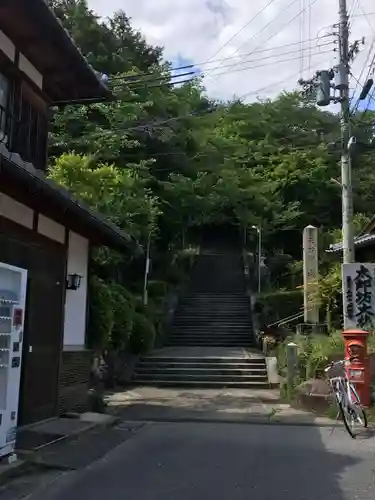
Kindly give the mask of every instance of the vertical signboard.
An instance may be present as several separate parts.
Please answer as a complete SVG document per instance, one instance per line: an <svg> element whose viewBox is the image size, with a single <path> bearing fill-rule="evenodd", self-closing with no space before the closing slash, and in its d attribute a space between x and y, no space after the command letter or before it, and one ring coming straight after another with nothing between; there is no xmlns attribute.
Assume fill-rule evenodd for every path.
<svg viewBox="0 0 375 500"><path fill-rule="evenodd" d="M351 263L351 264L342 264L343 311L344 317L344 326L346 329L351 328L358 328L365 329L369 327L371 328L375 322L375 263Z"/></svg>
<svg viewBox="0 0 375 500"><path fill-rule="evenodd" d="M318 235L317 228L311 225L310 226L305 227L303 233L303 267L304 289L304 319L305 323L319 324L318 292Z"/></svg>

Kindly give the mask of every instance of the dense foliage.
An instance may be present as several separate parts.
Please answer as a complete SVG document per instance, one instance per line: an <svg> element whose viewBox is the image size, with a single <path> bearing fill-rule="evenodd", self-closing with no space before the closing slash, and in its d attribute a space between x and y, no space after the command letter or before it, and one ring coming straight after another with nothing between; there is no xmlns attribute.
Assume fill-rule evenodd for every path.
<svg viewBox="0 0 375 500"><path fill-rule="evenodd" d="M331 180L340 177L339 156L339 124L336 116L318 109L298 93L281 93L278 98L246 104L242 102L214 102L208 98L199 78L178 87L170 83L171 66L162 61L162 48L149 46L139 33L133 30L125 13L120 12L103 22L89 9L85 0L49 0L56 13L95 69L109 76L109 84L115 98L110 102L80 106L68 106L56 112L50 140L51 176L110 218L145 246L151 232L154 270L160 281L169 281L164 273L176 259L176 250L188 246L192 229L228 224L248 233L249 245L255 243L255 233L250 226L261 223L264 230L264 243L274 275L281 276L283 288L300 285L301 232L305 225L314 224L321 229L323 246L333 241L341 220L341 195L339 187ZM372 149L373 112L354 117L353 132L363 141L353 160L355 208L365 216L372 216L375 199L374 153ZM101 250L95 257L98 287L118 279L139 297L142 284L142 264L134 262L135 256L121 257ZM146 332L147 325L138 316L137 331ZM146 344L153 335L150 330L141 336ZM329 266L324 257L322 264L326 270ZM119 268L128 270L119 275ZM101 294L109 300L101 287Z"/></svg>

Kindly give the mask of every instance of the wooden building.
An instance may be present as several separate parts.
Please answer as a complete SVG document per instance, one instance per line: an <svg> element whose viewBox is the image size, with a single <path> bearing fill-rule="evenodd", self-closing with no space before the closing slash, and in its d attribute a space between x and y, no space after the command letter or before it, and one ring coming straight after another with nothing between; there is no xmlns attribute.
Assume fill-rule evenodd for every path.
<svg viewBox="0 0 375 500"><path fill-rule="evenodd" d="M20 394L19 423L24 424L49 418L79 406L86 394L91 355L86 346L88 264L90 248L94 245L105 245L126 252L133 243L129 237L103 217L89 209L56 184L45 178L49 113L50 106L66 103L81 103L106 100L109 94L100 77L86 61L69 35L43 0L10 0L0 4L0 261L28 270L28 288L23 350L23 364ZM68 290L67 281L80 280L80 287Z"/></svg>

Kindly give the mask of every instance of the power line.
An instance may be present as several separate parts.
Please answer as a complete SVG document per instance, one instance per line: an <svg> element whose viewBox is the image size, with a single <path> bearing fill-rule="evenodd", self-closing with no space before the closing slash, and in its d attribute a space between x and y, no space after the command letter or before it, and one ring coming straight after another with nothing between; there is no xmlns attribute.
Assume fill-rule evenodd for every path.
<svg viewBox="0 0 375 500"><path fill-rule="evenodd" d="M141 85L142 82L137 82L137 86L132 87L128 87L129 90L134 91L148 90L148 89L164 87L193 82L195 78L189 79L148 85L148 83L152 83L152 80L146 81ZM278 60L251 66L247 66L229 71L220 72L209 76L214 76L216 77L249 70L276 64L294 61L299 58L296 57ZM282 53L271 55L265 57L247 61L248 62L256 62L274 58L279 56L298 53L298 49L293 51L289 51ZM315 53L305 54L303 58L308 57L317 56L331 52L330 50L322 51L320 50ZM113 88L119 91L121 87L126 86L126 83L117 83ZM222 66L220 69L236 67L239 65L235 63L230 65ZM318 48L331 45L331 41L325 44L323 44ZM206 77L205 73L203 73L199 76Z"/></svg>
<svg viewBox="0 0 375 500"><path fill-rule="evenodd" d="M171 82L166 82L153 85L148 85L145 83L144 85L140 85L136 87L128 87L127 89L134 92L144 90L155 88L173 87L179 84L183 84L192 82L196 81L196 77L188 79ZM114 86L111 90L121 92L119 91L123 90L124 85L122 84L118 84L115 89Z"/></svg>
<svg viewBox="0 0 375 500"><path fill-rule="evenodd" d="M267 8L273 4L276 0L271 0L259 11L244 25L226 42L210 57L206 60L205 64L209 63L207 62L212 62L212 59L218 54L232 41L250 25L256 18L264 12Z"/></svg>
<svg viewBox="0 0 375 500"><path fill-rule="evenodd" d="M231 74L238 72L247 71L250 69L254 69L271 65L277 64L294 61L298 60L301 56L296 57L274 61L253 66L248 66L236 69L233 69L233 70L229 72ZM315 54L312 54L316 56L328 53L331 53L331 49L326 51L322 51ZM226 70L225 72L219 73L214 74L216 75L210 75L215 77L224 75L228 73ZM304 55L304 58L309 56L308 55Z"/></svg>
<svg viewBox="0 0 375 500"><path fill-rule="evenodd" d="M375 30L369 18L369 15L371 14L367 14L364 10L362 4L360 0L358 0L358 5L361 11L362 11L362 15L365 16L367 22L373 33L375 34Z"/></svg>
<svg viewBox="0 0 375 500"><path fill-rule="evenodd" d="M144 131L146 132L155 127L179 121L183 119L195 117L199 117L213 113L218 110L214 108L210 108L209 110L203 110L199 112L192 112L182 115L176 117L172 117L167 119L157 120L144 124L139 124L135 126L116 128L106 129L99 132L94 133L89 137L94 137L107 135L111 135L116 132L125 132ZM250 95L255 95L263 90L279 84L299 74L298 73L293 74L288 77L280 82L277 82L248 93L240 97L240 101ZM231 106L232 109L236 105L238 101ZM226 110L225 114L228 115L229 114L229 110Z"/></svg>
<svg viewBox="0 0 375 500"><path fill-rule="evenodd" d="M125 81L124 83L128 85L134 85L148 83L153 83L159 81L163 81L163 80L179 78L192 75L196 75L194 71L189 71L191 72L187 72L176 75L166 75L155 77L150 79L134 80ZM112 83L111 81L110 84ZM172 83L174 82L169 82Z"/></svg>
<svg viewBox="0 0 375 500"><path fill-rule="evenodd" d="M311 38L312 28L312 5L311 0L307 0L309 1L308 8L308 38ZM309 51L308 70L309 75L311 71L311 48Z"/></svg>
<svg viewBox="0 0 375 500"><path fill-rule="evenodd" d="M304 17L303 13L302 13L300 17L300 21L299 25L300 31L299 35L300 37L300 50L301 54L300 63L300 67L301 79L303 76L303 46L302 42L304 33ZM304 11L304 0L300 0L300 8L301 12L305 12Z"/></svg>
<svg viewBox="0 0 375 500"><path fill-rule="evenodd" d="M253 93L254 94L260 93L259 92L269 88L272 84L264 87L253 92L253 91L247 92L249 93L243 94L240 98L241 101ZM297 77L299 73L299 70L294 73L276 83L276 85L282 84L291 79L292 78ZM329 60L326 60L321 63L321 64L325 64L329 62Z"/></svg>
<svg viewBox="0 0 375 500"><path fill-rule="evenodd" d="M171 72L175 71L186 70L200 67L206 64L212 64L218 62L222 62L234 59L240 57L242 58L248 56L268 52L272 50L286 48L298 45L301 43L299 41L286 44L274 46L274 47L259 49L261 50L255 50L248 53L237 56L236 55L218 59L210 61L209 63L201 62L173 68L170 69ZM134 75L124 76L115 76L110 78L110 83L116 82L119 80L126 84L128 79L137 78L144 76L154 76L159 77L161 73L154 71L150 72L138 73ZM303 43L308 43L316 41L322 37L314 37L303 41ZM171 76L166 74L165 78L169 78ZM177 77L182 76L178 74L172 77ZM213 68L213 70L217 68Z"/></svg>
<svg viewBox="0 0 375 500"><path fill-rule="evenodd" d="M266 43L267 43L278 34L287 26L290 24L302 14L307 8L307 6L302 10L304 11L300 11L293 17L281 26L281 28L276 31L271 35L269 37L265 42L261 42L260 44L256 46L254 50L256 50L262 45ZM251 38L253 39L268 27L273 21L279 17L280 13L277 15L268 23L255 35ZM297 2L299 0L293 0L286 8L285 10L287 10ZM244 44L243 44L235 51L237 52L239 51ZM315 4L317 0L312 0L312 4L311 5ZM247 43L249 42L244 42Z"/></svg>
<svg viewBox="0 0 375 500"><path fill-rule="evenodd" d="M282 14L291 7L300 0L292 0L288 5L284 11L280 12L274 17L264 26L248 40L239 46L231 55L232 56L233 56L238 53L241 48L246 44L253 40L258 36L269 26ZM258 45L254 50L258 49L260 45ZM220 66L221 65L217 66L220 67Z"/></svg>
<svg viewBox="0 0 375 500"><path fill-rule="evenodd" d="M356 77L355 79L357 82L352 98L349 102L349 106L350 105L354 98L358 88L358 85L362 85L360 82L366 68L367 67L369 68L366 79L367 82L371 72L371 69L375 61L375 53L372 60L369 66L368 66L368 62L371 56L371 53L374 47L375 43L375 36L374 36L366 58L364 63L360 74L358 80ZM355 114L359 106L360 99L358 98L351 113L351 116Z"/></svg>
<svg viewBox="0 0 375 500"><path fill-rule="evenodd" d="M294 50L280 53L276 54L272 54L261 58L252 59L244 61L244 63L249 63L267 60L268 59L270 59L281 56L293 54L298 54L300 51L300 49L296 49ZM219 69L237 67L239 63L233 63L233 64L221 66ZM332 42L328 42L324 44L323 44L319 47L315 47L320 50L320 47L323 47L332 45ZM220 73L216 73L208 75L208 77L211 77L223 74L222 72ZM319 51L314 55L319 55L321 52L322 54L328 51ZM276 64L280 62L277 59L277 61L272 62ZM207 75L204 71L203 75L207 77ZM306 55L302 56L306 58Z"/></svg>

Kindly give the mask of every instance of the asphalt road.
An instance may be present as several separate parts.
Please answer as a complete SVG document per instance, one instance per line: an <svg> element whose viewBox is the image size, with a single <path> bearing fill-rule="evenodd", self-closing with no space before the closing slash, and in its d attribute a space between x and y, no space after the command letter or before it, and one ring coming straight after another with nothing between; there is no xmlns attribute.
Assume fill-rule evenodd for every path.
<svg viewBox="0 0 375 500"><path fill-rule="evenodd" d="M64 474L43 490L31 495L28 500L125 500L343 500L373 500L375 496L375 438L370 436L365 439L352 440L343 429L321 428L304 426L191 423L157 423L144 426L134 436L101 459L85 469Z"/></svg>

